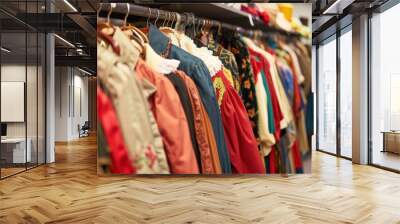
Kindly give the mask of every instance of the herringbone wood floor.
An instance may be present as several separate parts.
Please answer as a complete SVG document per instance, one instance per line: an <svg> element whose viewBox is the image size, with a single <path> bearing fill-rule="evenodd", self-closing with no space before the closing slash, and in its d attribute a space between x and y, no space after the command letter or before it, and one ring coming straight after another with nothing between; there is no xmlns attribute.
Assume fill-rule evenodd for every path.
<svg viewBox="0 0 400 224"><path fill-rule="evenodd" d="M57 144L57 160L55 164L40 167L7 179L0 181L0 223L178 223L386 223L400 223L400 175L375 168L366 166L353 165L348 161L317 152L313 154L313 173L309 175L298 175L287 178L278 176L202 177L98 177L96 173L96 143L94 137L66 144Z"/></svg>

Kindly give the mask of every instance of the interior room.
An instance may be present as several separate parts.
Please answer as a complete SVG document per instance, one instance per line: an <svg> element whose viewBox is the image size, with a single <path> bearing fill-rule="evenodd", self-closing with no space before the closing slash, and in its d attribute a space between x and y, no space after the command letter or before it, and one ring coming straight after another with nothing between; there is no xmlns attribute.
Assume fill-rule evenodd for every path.
<svg viewBox="0 0 400 224"><path fill-rule="evenodd" d="M400 92L400 79L397 58L399 33L395 27L400 19L400 3L395 0L304 0L239 3L204 2L198 3L178 3L143 1L104 1L84 0L1 0L0 5L0 113L1 134L0 155L0 223L296 223L400 223L400 190L400 105L396 97ZM166 133L182 133L171 124L162 126L154 99L166 100L152 95L163 91L164 86L136 72L136 66L126 51L137 48L144 69L152 63L144 56L153 48L154 57L185 63L185 58L176 59L176 49L184 49L187 59L197 53L179 42L183 35L206 53L196 55L205 66L224 49L230 51L243 74L256 69L256 75L246 76L250 86L261 80L255 92L265 89L264 101L257 101L256 106L266 108L254 114L267 113L261 126L248 126L250 137L256 138L257 150L263 142L254 133L262 129L277 141L268 145L273 153L260 152L262 173L239 171L232 162L226 165L234 171L226 172L213 163L213 171L203 172L204 160L200 159L196 175L176 172L150 175L137 172L143 167L131 165L140 160L133 156L131 146L146 137L164 145L153 145L166 150ZM288 134L288 142L295 142L300 125L286 126L273 114L273 107L283 109L278 100L274 101L273 90L280 82L289 100L299 86L298 104L288 100L289 108L294 111L295 105L305 111L305 137L309 144L308 150L295 154L294 145L287 151L279 144L284 141L274 134ZM130 108L125 104L104 101L122 96L109 87L117 83L123 85L134 79L142 97L129 102L145 102L142 107L129 114L132 118L145 117L151 125L137 129L127 138L115 124L127 125L104 112L116 108ZM200 80L191 75L184 85L193 87L187 93L190 99L176 98L173 102L187 103L202 113L201 127L211 148L220 156L211 115L201 96ZM235 116L240 113L252 124L251 105L243 102L244 92L232 93L235 83L233 74L224 84L245 108L228 110ZM160 52L149 30L162 30L161 26L170 29L171 33L163 32L169 50ZM223 114L222 100L218 102L221 84L208 77L207 87L215 97L217 113ZM303 84L296 86L294 76L309 70L311 80L307 97L302 95ZM98 60L106 61L98 51L100 45L118 59L112 66L99 69ZM285 45L294 47L299 40L309 48L308 59L284 50ZM221 32L222 38L216 39L220 51L213 52L207 42L212 34L209 30ZM125 48L115 41L117 31L124 29L129 40ZM250 57L250 42L256 40L264 56ZM228 46L232 37L251 41L234 50ZM151 162L161 154L153 154L151 144L142 159ZM222 120L222 135L226 140L237 126L229 128ZM130 175L107 175L116 165ZM107 81L105 73L116 67L121 68ZM167 169L172 168L171 155L165 150ZM274 67L278 68L274 79L267 80ZM171 75L157 70L154 77ZM177 91L171 80L163 79L169 81L170 91ZM302 166L296 166L293 159L296 154ZM169 60L163 68L177 67ZM188 140L199 142L200 131L193 138ZM278 61L261 60L266 55ZM238 80L240 86L246 86L243 78ZM195 41L196 34L201 34L202 39ZM154 136L145 136L150 128ZM188 123L188 114L181 111ZM212 52L210 59L202 58ZM249 150L241 145L238 150ZM178 17L184 29L180 30ZM297 57L299 69L294 65Z"/></svg>
<svg viewBox="0 0 400 224"><path fill-rule="evenodd" d="M16 22L13 23L8 26L2 22L1 29L1 54L0 58L1 66L1 139L0 168L1 178L13 175L35 167L45 163L45 96L45 75L44 71L45 61L45 35L32 27L25 26ZM33 13L38 13L37 8L32 5L18 5ZM1 11L0 16L2 21L13 20L10 15Z"/></svg>
<svg viewBox="0 0 400 224"><path fill-rule="evenodd" d="M369 82L362 87L366 89L364 102L368 104L365 116L367 125L362 127L367 131L365 136L369 143L368 152L364 158L368 164L392 171L399 172L400 157L398 150L399 146L398 131L398 102L394 97L398 92L398 77L393 55L397 48L392 44L398 34L392 30L390 25L397 19L399 6L388 7L380 3L382 9L369 12L369 42L367 41L365 54L370 56L366 61ZM318 88L325 90L317 92L317 107L318 131L317 150L355 161L352 157L355 153L352 148L354 128L351 122L354 122L353 102L356 98L354 92L352 82L359 82L363 80L354 78L355 69L354 64L354 54L350 54L355 46L353 26L349 15L340 19L341 23L337 30L324 29L318 37L313 39L318 62L317 67ZM354 6L353 10L361 6Z"/></svg>
<svg viewBox="0 0 400 224"><path fill-rule="evenodd" d="M395 65L393 57L394 53L398 50L398 45L389 44L399 38L399 34L390 29L390 25L400 18L397 12L400 7L397 5L383 13L374 15L371 20L371 30L372 34L371 45L371 51L374 52L371 59L372 63L371 74L372 83L371 88L371 121L372 159L372 163L381 166L387 167L391 169L400 170L399 141L400 143L399 134L400 127L399 112L399 102L395 96L400 93L399 84L399 69Z"/></svg>

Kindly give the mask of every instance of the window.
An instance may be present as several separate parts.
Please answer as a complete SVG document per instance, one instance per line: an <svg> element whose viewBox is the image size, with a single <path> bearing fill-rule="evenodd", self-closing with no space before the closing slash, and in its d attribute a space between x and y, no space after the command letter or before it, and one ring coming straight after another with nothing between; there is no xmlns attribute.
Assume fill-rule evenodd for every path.
<svg viewBox="0 0 400 224"><path fill-rule="evenodd" d="M400 46L398 41L400 38L400 34L396 28L400 19L400 5L397 5L381 13L374 15L371 19L371 70L371 95L370 100L371 108L370 112L371 128L372 153L371 155L373 164L386 167L391 169L400 170L400 132L400 105L399 101L400 89L400 70L398 56L400 50Z"/></svg>
<svg viewBox="0 0 400 224"><path fill-rule="evenodd" d="M343 31L340 37L340 154L345 157L352 158L352 37L351 26L350 26Z"/></svg>
<svg viewBox="0 0 400 224"><path fill-rule="evenodd" d="M336 97L337 93L336 88L336 40L334 35L331 40L319 46L318 51L318 106L317 111L319 119L318 126L318 144L317 149L332 153L336 153L336 109Z"/></svg>
<svg viewBox="0 0 400 224"><path fill-rule="evenodd" d="M10 176L45 163L45 60L46 56L45 47L45 35L39 31L26 25L22 22L17 20L6 13L0 12L1 21L0 26L0 102L0 115L0 121L2 128L2 137L0 147L0 179ZM44 9L40 6L45 5L45 1L36 1L32 2L14 0L16 1L0 1L0 7L6 7L23 18L28 13L37 13Z"/></svg>

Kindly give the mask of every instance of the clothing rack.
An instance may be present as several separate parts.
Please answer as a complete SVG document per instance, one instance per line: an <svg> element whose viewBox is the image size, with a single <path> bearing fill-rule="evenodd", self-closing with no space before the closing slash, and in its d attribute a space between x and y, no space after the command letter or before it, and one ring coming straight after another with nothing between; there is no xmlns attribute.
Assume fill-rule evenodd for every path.
<svg viewBox="0 0 400 224"><path fill-rule="evenodd" d="M271 34L276 34L287 37L301 37L301 35L297 33L289 32L279 29L267 27L263 30L253 30L245 29L242 27L214 20L198 17L191 13L180 13L151 8L135 4L127 3L101 3L98 13L99 17L103 17L104 13L107 13L106 17L110 18L113 13L124 15L125 19L132 15L137 16L145 17L149 19L176 21L177 14L181 17L179 22L189 25L200 26L205 24L211 27L214 27L231 30L242 34L248 36L253 37L257 36L264 37L271 37ZM125 20L109 19L116 24L122 24ZM100 18L100 22L105 20Z"/></svg>

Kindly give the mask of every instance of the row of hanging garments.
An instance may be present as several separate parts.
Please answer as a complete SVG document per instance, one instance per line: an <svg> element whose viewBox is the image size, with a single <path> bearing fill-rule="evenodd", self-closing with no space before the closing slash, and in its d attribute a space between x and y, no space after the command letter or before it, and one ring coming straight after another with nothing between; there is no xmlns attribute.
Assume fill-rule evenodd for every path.
<svg viewBox="0 0 400 224"><path fill-rule="evenodd" d="M311 131L307 129L307 121L310 102L311 66L310 46L297 39L249 37L230 31L222 32L221 27L214 29L206 25L198 29L185 29L185 24L176 24L158 27L147 20L146 27L140 28L131 24L119 26L114 25L109 21L98 24L97 58L99 83L97 91L98 111L98 127L99 167L101 173L136 174L228 174L303 173L303 159L310 155L309 138Z"/></svg>

